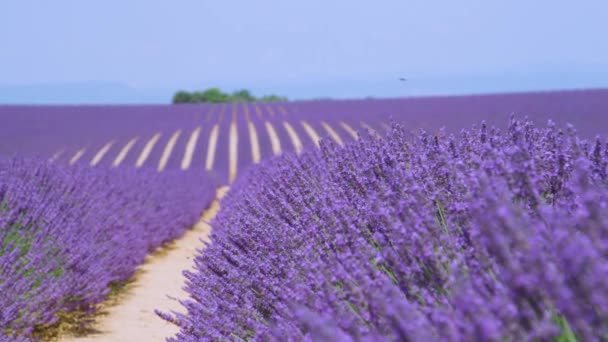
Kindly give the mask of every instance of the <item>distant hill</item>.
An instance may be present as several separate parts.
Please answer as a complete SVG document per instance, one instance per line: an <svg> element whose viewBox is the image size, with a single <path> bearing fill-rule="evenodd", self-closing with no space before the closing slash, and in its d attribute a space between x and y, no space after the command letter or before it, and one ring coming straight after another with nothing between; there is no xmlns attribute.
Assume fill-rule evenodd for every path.
<svg viewBox="0 0 608 342"><path fill-rule="evenodd" d="M172 95L172 91L156 90L147 90L137 89L119 82L87 81L85 82L55 83L20 85L4 85L0 84L0 103L5 104L106 104L121 103L125 104L146 103L166 103L170 102Z"/></svg>
<svg viewBox="0 0 608 342"><path fill-rule="evenodd" d="M219 82L212 84L208 81L195 84L183 84L184 89L205 89L212 85L225 89L247 89L256 94L270 94L279 93L293 100L299 100L321 98L364 98L411 97L441 95L458 95L576 89L608 88L608 71L538 71L531 73L519 72L510 72L469 75L424 76L406 72L368 78L360 78L311 81L274 81L233 83ZM171 104L176 89L183 86L167 85L162 88L135 88L120 82L89 81L87 82L54 83L23 85L0 85L0 104L136 104L140 103L161 104ZM406 82L399 79L405 78Z"/></svg>

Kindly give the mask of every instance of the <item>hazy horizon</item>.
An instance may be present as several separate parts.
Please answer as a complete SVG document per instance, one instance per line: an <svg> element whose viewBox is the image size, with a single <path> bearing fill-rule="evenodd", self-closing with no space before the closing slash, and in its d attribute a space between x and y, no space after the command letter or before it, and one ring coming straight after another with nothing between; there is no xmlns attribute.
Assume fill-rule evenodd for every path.
<svg viewBox="0 0 608 342"><path fill-rule="evenodd" d="M583 77L570 75L567 82L556 83L555 79L564 80L561 73L541 78L527 77L491 77L439 79L410 79L404 83L397 80L380 80L360 82L337 81L313 84L297 83L279 86L252 86L222 85L222 89L229 91L245 88L250 90L256 96L273 93L286 96L291 100L307 100L325 98L340 99L363 98L386 98L490 94L591 89L608 89L608 74L597 77ZM126 83L101 81L75 82L16 85L0 85L0 104L121 104L168 104L177 90L201 90L206 86L199 86L172 88L148 88L140 89L132 87Z"/></svg>

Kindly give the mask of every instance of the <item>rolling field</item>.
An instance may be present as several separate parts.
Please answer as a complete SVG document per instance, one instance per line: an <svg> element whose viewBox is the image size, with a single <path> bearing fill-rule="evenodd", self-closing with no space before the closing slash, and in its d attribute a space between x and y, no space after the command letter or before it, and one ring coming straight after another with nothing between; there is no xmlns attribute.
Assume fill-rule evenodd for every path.
<svg viewBox="0 0 608 342"><path fill-rule="evenodd" d="M511 113L520 117L529 116L534 122L544 124L549 118L562 125L568 122L574 125L581 136L592 137L597 134L605 134L606 129L596 124L608 111L608 90L603 90L475 96L373 100L313 101L282 103L245 103L200 105L134 106L0 106L0 154L9 155L19 153L28 156L36 155L66 164L82 163L98 167L114 167L123 165L154 168L159 171L199 169L211 171L223 183L232 183L241 170L271 156L293 151L299 152L310 146L318 146L319 138L328 137L340 145L356 138L356 131L369 128L382 135L387 132L389 118L403 124L407 130L416 132L420 128L433 132L444 126L448 132L457 133L460 129L485 120L488 124L505 128Z"/></svg>

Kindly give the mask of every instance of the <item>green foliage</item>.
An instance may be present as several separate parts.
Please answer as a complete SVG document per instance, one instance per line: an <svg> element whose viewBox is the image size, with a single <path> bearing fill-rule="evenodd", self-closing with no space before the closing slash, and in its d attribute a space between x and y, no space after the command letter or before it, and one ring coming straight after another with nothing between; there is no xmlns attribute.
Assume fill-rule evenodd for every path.
<svg viewBox="0 0 608 342"><path fill-rule="evenodd" d="M209 88L202 93L200 102L221 103L229 102L230 95L227 94L222 92L219 88Z"/></svg>
<svg viewBox="0 0 608 342"><path fill-rule="evenodd" d="M190 94L190 99L188 103L196 103L203 102L203 99L204 97L202 92L194 92Z"/></svg>
<svg viewBox="0 0 608 342"><path fill-rule="evenodd" d="M259 101L262 102L285 102L289 100L285 97L280 96L272 94L271 95L267 95L260 98Z"/></svg>
<svg viewBox="0 0 608 342"><path fill-rule="evenodd" d="M192 102L192 94L189 93L185 91L181 91L180 89L174 96L172 102L176 104L179 103L188 103Z"/></svg>
<svg viewBox="0 0 608 342"><path fill-rule="evenodd" d="M215 86L202 91L189 92L181 90L176 93L175 94L172 101L174 104L189 103L218 103L241 102L284 102L289 100L286 97L273 94L263 96L259 98L254 97L249 90L243 89L235 91L231 94L225 93Z"/></svg>
<svg viewBox="0 0 608 342"><path fill-rule="evenodd" d="M447 222L445 214L445 210L444 208L438 200L435 201L435 202L437 209L437 213L435 219L439 227L442 228L446 235L449 235L449 231L447 226Z"/></svg>
<svg viewBox="0 0 608 342"><path fill-rule="evenodd" d="M566 318L560 315L554 315L553 320L560 328L561 334L556 338L555 342L577 342L578 340L574 334Z"/></svg>
<svg viewBox="0 0 608 342"><path fill-rule="evenodd" d="M6 227L0 227L4 231L3 238L0 239L0 256L18 250L19 259L16 265L17 269L22 271L24 277L36 277L35 281L33 281L31 290L34 291L41 285L44 279L48 276L55 278L61 277L65 271L56 258L57 248L53 248L52 246L48 246L49 262L57 262L58 265L47 275L43 274L36 274L35 269L30 266L29 253L38 228L35 223L25 221L25 213L21 213L18 219ZM0 212L8 209L4 207L4 204L0 204ZM3 280L0 280L0 284L2 284ZM26 295L30 297L31 293Z"/></svg>
<svg viewBox="0 0 608 342"><path fill-rule="evenodd" d="M0 245L0 256L3 256L7 252L9 252L14 249L19 249L19 253L22 257L30 251L33 235L31 228L33 223L24 224L23 220L24 214L22 214L18 220L14 222L8 227L4 227L5 233Z"/></svg>
<svg viewBox="0 0 608 342"><path fill-rule="evenodd" d="M241 102L255 102L256 98L255 97L251 95L249 91L245 89L244 89L237 91L233 92L232 96L232 100L234 101Z"/></svg>

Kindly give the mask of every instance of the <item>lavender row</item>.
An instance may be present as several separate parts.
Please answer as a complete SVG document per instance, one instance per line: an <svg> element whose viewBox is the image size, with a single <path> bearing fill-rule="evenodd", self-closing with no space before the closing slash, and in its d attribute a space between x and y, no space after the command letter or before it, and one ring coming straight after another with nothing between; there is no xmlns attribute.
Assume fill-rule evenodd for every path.
<svg viewBox="0 0 608 342"><path fill-rule="evenodd" d="M56 323L60 313L76 310L93 311L96 304L105 299L112 285L129 278L148 253L163 244L180 236L197 221L202 211L215 197L215 183L202 173L180 172L159 173L155 171L124 168L105 170L83 167L68 167L37 160L15 158L0 160L0 301L0 340L14 341L35 339L35 331Z"/></svg>
<svg viewBox="0 0 608 342"><path fill-rule="evenodd" d="M190 299L182 302L188 314L157 313L182 329L171 341L232 340L347 341L484 341L529 340L591 341L608 339L608 144L600 140L581 140L570 126L564 132L552 124L540 129L528 121L511 120L506 131L483 126L462 131L457 135L419 133L414 140L402 126L395 125L387 139L377 139L367 133L357 142L342 148L326 140L319 151L310 151L297 158L292 155L270 161L239 179L222 203L222 209L213 223L211 243L196 256L196 272L185 272Z"/></svg>

